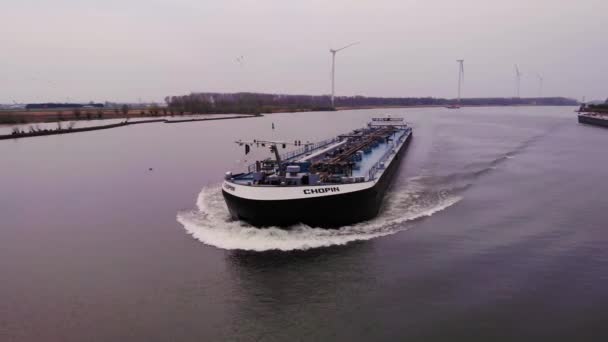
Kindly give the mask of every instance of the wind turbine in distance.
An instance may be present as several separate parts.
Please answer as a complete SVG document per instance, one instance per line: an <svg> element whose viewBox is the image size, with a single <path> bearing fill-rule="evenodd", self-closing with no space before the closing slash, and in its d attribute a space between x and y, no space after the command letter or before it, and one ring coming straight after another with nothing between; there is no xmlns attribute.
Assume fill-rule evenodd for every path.
<svg viewBox="0 0 608 342"><path fill-rule="evenodd" d="M460 108L461 98L461 90L462 84L464 80L464 59L455 60L459 63L458 89L458 92L457 103L449 106L446 108L452 109L456 109Z"/></svg>
<svg viewBox="0 0 608 342"><path fill-rule="evenodd" d="M359 42L355 42L340 48L336 49L331 49L329 50L332 55L332 70L331 75L332 79L331 92L331 101L332 109L334 106L335 84L335 61L336 53L347 48L357 44L359 44Z"/></svg>
<svg viewBox="0 0 608 342"><path fill-rule="evenodd" d="M520 96L520 91L521 77L522 75L517 64L515 64L515 68L516 84L516 97L519 98Z"/></svg>
<svg viewBox="0 0 608 342"><path fill-rule="evenodd" d="M537 77L539 81L539 97L542 97L543 93L543 88L544 78L539 74L537 74Z"/></svg>
<svg viewBox="0 0 608 342"><path fill-rule="evenodd" d="M461 97L461 87L464 80L464 59L457 60L458 64L459 62L459 70L458 89L458 104L460 107Z"/></svg>

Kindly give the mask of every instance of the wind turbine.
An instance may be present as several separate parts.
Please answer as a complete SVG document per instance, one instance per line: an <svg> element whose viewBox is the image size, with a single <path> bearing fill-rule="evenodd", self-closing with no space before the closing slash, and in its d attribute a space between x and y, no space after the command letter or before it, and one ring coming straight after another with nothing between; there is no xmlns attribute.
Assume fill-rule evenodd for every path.
<svg viewBox="0 0 608 342"><path fill-rule="evenodd" d="M522 75L517 64L515 64L515 68L516 84L516 97L519 98L520 96L520 89L521 77Z"/></svg>
<svg viewBox="0 0 608 342"><path fill-rule="evenodd" d="M542 97L543 92L543 88L544 78L539 74L537 74L537 77L539 81L539 97Z"/></svg>
<svg viewBox="0 0 608 342"><path fill-rule="evenodd" d="M461 86L464 80L464 59L460 59L456 61L459 63L459 69L458 88L458 105L460 105L461 99Z"/></svg>
<svg viewBox="0 0 608 342"><path fill-rule="evenodd" d="M355 42L341 48L335 49L331 49L329 50L332 55L332 70L331 75L332 79L331 92L331 104L333 108L334 106L335 84L335 61L336 53L347 48L357 44L359 44L359 42Z"/></svg>

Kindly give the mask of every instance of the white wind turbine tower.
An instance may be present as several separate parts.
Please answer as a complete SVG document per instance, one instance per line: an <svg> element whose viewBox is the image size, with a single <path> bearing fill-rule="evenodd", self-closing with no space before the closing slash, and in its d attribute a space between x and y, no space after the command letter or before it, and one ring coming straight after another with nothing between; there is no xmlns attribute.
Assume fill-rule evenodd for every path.
<svg viewBox="0 0 608 342"><path fill-rule="evenodd" d="M460 106L461 98L461 87L464 80L464 67L463 62L464 64L464 59L460 59L456 61L459 63L459 69L458 88L458 106Z"/></svg>
<svg viewBox="0 0 608 342"><path fill-rule="evenodd" d="M521 77L522 75L517 64L515 64L515 68L516 84L516 97L519 98L520 96L520 91Z"/></svg>
<svg viewBox="0 0 608 342"><path fill-rule="evenodd" d="M335 61L336 53L347 48L357 44L359 44L359 42L355 42L341 48L335 49L331 49L329 50L332 55L332 68L331 75L332 79L331 92L331 104L333 108L334 106L335 84Z"/></svg>
<svg viewBox="0 0 608 342"><path fill-rule="evenodd" d="M539 74L537 74L537 77L539 81L539 97L542 97L543 92L543 88L544 78Z"/></svg>

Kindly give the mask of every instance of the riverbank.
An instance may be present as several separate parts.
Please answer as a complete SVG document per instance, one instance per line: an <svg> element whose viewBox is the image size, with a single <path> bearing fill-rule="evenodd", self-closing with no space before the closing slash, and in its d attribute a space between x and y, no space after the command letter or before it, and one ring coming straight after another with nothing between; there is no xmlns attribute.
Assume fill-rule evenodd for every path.
<svg viewBox="0 0 608 342"><path fill-rule="evenodd" d="M440 108L448 106L444 104L419 105L371 105L349 106L339 106L334 109L330 108L304 108L282 107L264 108L266 109L255 114L241 113L225 113L221 112L211 113L203 113L172 111L167 108L157 108L131 109L127 111L123 111L119 109L95 109L73 110L68 111L62 110L36 110L0 111L0 125L14 125L40 123L67 122L76 121L76 122L96 120L117 119L152 119L162 117L177 117L189 118L202 115L211 116L223 116L232 114L236 115L251 116L263 114L269 114L303 112L333 111L379 109L410 108ZM552 104L461 104L461 107L510 107L533 106L555 106ZM184 119L181 121L197 121L190 119Z"/></svg>
<svg viewBox="0 0 608 342"><path fill-rule="evenodd" d="M346 106L336 107L336 111L353 110L385 109L413 108L447 108L447 105L394 105L396 106L389 105L384 106L362 106L350 107ZM503 107L552 107L556 105L538 104L511 104L507 105L493 104L473 105L469 105L461 104L460 107L463 108L482 108L486 107L490 108ZM558 105L561 106L575 106L573 105Z"/></svg>
<svg viewBox="0 0 608 342"><path fill-rule="evenodd" d="M14 125L36 123L47 123L60 122L101 120L116 119L149 119L164 117L189 117L203 115L227 115L224 113L218 113L202 114L186 112L177 112L171 111L166 108L147 108L145 109L87 109L65 110L52 110L48 109L38 110L8 110L0 111L0 125ZM254 114L248 114L230 113L236 115L245 115L250 116Z"/></svg>
<svg viewBox="0 0 608 342"><path fill-rule="evenodd" d="M16 139L21 138L54 135L75 133L107 129L116 128L126 126L151 123L166 123L170 124L190 122L236 119L259 117L262 115L240 115L236 116L204 118L172 119L157 119L133 121L126 120L122 122L103 125L98 125L76 128L71 126L64 128L60 125L56 128L52 129L46 128L42 129L30 126L28 130L24 130L17 128L14 129L11 134L6 134L0 135L0 140Z"/></svg>

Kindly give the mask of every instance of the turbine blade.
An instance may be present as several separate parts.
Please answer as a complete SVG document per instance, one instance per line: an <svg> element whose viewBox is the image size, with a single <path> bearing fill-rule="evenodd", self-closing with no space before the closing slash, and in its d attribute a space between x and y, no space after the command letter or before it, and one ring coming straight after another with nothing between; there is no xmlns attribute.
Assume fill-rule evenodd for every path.
<svg viewBox="0 0 608 342"><path fill-rule="evenodd" d="M333 51L337 52L345 49L354 45L356 45L360 43L361 42L354 42L352 43L347 45L341 48L336 49Z"/></svg>

